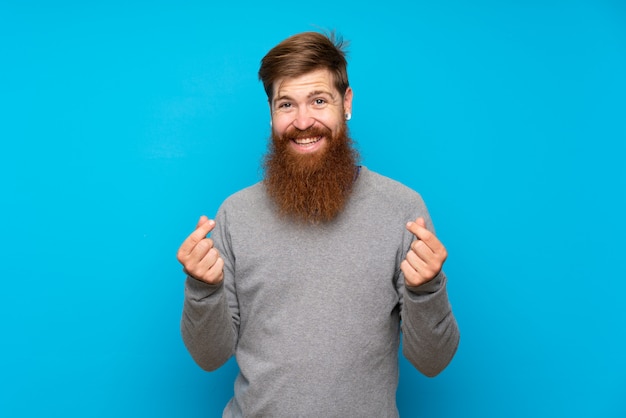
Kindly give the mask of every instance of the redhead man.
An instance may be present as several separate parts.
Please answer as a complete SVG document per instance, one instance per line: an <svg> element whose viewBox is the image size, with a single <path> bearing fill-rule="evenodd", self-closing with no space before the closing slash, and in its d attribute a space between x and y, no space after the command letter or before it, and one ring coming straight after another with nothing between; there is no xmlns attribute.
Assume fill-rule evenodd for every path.
<svg viewBox="0 0 626 418"><path fill-rule="evenodd" d="M239 369L234 395L224 410L224 417L397 417L398 354L401 337L404 356L423 374L434 377L447 366L456 352L460 333L448 299L443 265L448 253L434 233L429 215L421 197L410 188L361 166L346 126L352 115L353 92L348 82L344 45L334 37L308 31L291 37L274 47L262 60L259 75L267 94L272 125L269 151L264 160L264 180L227 198L212 221L202 215L194 232L182 244L177 255L187 275L181 328L183 339L194 360L205 370L215 370L235 354Z"/></svg>

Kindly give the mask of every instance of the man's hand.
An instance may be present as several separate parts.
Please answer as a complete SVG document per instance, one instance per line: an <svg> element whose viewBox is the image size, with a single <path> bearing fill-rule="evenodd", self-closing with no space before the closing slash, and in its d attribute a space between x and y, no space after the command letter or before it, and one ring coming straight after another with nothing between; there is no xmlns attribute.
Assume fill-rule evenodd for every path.
<svg viewBox="0 0 626 418"><path fill-rule="evenodd" d="M199 220L195 231L187 237L177 252L177 259L183 266L183 270L190 276L198 280L211 284L219 284L223 279L223 272L224 262L220 256L218 251L213 247L213 241L206 235L215 227L215 222L202 215Z"/></svg>
<svg viewBox="0 0 626 418"><path fill-rule="evenodd" d="M447 251L443 245L433 233L426 229L424 219L420 217L415 220L417 221L407 223L406 228L418 239L413 241L405 259L400 266L405 278L405 284L408 286L418 286L431 280L439 274L447 257Z"/></svg>

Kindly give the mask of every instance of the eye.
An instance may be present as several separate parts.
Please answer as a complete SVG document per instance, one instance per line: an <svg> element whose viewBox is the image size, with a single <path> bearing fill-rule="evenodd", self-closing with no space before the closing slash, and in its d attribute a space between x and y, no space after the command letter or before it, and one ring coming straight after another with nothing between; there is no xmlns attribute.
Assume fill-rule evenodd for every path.
<svg viewBox="0 0 626 418"><path fill-rule="evenodd" d="M276 112L290 112L294 108L292 103L290 102L279 102L276 107L275 113Z"/></svg>
<svg viewBox="0 0 626 418"><path fill-rule="evenodd" d="M321 98L316 98L314 101L314 105L318 106L322 106L326 104L327 103L325 99Z"/></svg>

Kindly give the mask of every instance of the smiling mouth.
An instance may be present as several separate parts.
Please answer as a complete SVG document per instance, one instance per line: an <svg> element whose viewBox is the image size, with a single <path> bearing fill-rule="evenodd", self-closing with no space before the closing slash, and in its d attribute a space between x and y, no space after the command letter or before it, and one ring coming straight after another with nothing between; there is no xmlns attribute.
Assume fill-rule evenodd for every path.
<svg viewBox="0 0 626 418"><path fill-rule="evenodd" d="M298 145L302 145L304 146L314 144L318 142L324 137L320 136L319 136L317 137L298 138L294 138L293 141Z"/></svg>

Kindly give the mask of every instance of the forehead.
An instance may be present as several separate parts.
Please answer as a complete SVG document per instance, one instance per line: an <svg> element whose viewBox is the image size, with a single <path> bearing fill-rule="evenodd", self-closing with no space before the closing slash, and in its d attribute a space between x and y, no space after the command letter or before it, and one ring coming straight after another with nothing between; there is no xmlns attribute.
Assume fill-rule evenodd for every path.
<svg viewBox="0 0 626 418"><path fill-rule="evenodd" d="M326 93L334 96L339 93L335 87L333 75L328 69L318 69L297 77L287 77L276 80L274 84L274 100L281 97L290 97L294 98L300 96L307 96L313 93Z"/></svg>

